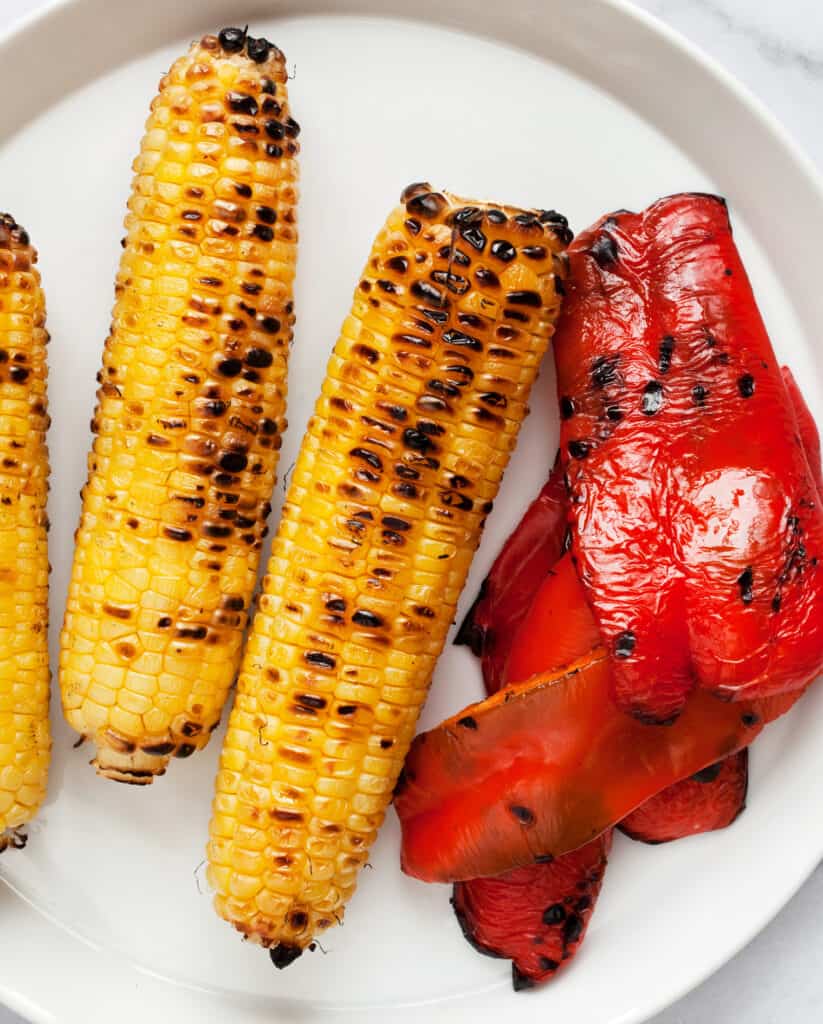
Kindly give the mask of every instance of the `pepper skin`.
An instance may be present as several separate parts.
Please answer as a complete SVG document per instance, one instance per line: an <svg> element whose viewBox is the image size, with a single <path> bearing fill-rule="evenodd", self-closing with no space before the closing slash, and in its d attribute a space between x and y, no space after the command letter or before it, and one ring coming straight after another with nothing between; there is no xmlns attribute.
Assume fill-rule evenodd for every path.
<svg viewBox="0 0 823 1024"><path fill-rule="evenodd" d="M622 211L603 219L570 247L571 275L563 318L554 345L562 416L561 453L569 484L573 549L582 581L614 663L613 692L620 707L645 722L667 722L681 712L693 685L724 698L750 699L803 688L823 667L823 507L801 442L795 413L732 236L725 202L715 197L691 194L664 198L639 215Z"/></svg>
<svg viewBox="0 0 823 1024"><path fill-rule="evenodd" d="M602 883L613 833L609 831L577 851L555 861L517 869L495 878L480 878L455 884L452 905L465 937L479 953L512 959L512 978L514 990L521 990L550 979L573 958L583 941Z"/></svg>
<svg viewBox="0 0 823 1024"><path fill-rule="evenodd" d="M727 827L735 821L745 808L748 783L748 749L744 749L673 785L652 798L625 818L618 827L630 838L650 844L659 844Z"/></svg>
<svg viewBox="0 0 823 1024"><path fill-rule="evenodd" d="M536 591L562 552L567 526L567 501L562 469L557 461L547 482L530 505L517 527L507 540L481 587L479 595L462 624L454 643L468 645L481 662L486 693L494 693L503 683L503 674L514 631L525 617Z"/></svg>

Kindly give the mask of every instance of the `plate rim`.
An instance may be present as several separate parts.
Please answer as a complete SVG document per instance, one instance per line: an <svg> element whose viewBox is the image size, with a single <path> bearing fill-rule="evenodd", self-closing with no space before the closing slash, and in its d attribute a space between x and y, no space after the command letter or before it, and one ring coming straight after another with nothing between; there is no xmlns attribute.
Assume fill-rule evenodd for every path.
<svg viewBox="0 0 823 1024"><path fill-rule="evenodd" d="M823 212L823 172L795 136L769 107L729 70L695 43L651 12L637 6L630 0L587 0L590 6L609 8L628 24L640 25L666 46L676 50L699 72L746 109L807 183ZM808 854L789 885L770 901L765 900L754 920L723 953L722 958L699 969L660 998L638 1000L633 1008L614 1020L614 1024L640 1024L678 1001L702 984L731 960L761 932L799 891L819 864L823 853L822 849ZM87 0L47 0L40 8L15 18L0 34L0 56L8 47L20 44L58 13L82 17ZM55 1015L35 999L18 990L0 972L0 1009L6 1007L35 1024L54 1024ZM287 16L347 13L334 11L335 0L328 0L320 5L312 3L305 12L289 11ZM466 1008L462 996L453 996L440 1003L448 1014L462 1018ZM522 1020L540 1019L538 1004L533 1000L533 1009L525 1004L516 1015ZM452 21L434 21L425 14L410 12L407 19L427 21L440 27L457 28ZM0 874L0 885L19 902L25 901ZM170 992L176 986L164 979L154 979ZM479 34L508 47L509 42L484 33ZM273 17L283 13L273 4L268 15ZM368 16L375 12L364 9L357 14ZM388 11L386 17L397 18L397 12ZM114 4L125 5L126 0L114 0ZM143 971L131 968L145 978Z"/></svg>

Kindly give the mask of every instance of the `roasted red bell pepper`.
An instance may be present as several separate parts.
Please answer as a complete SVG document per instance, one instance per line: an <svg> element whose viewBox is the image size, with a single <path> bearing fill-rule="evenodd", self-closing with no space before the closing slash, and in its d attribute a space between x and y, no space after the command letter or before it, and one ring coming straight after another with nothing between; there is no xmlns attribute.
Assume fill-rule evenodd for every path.
<svg viewBox="0 0 823 1024"><path fill-rule="evenodd" d="M800 693L723 705L703 690L690 697L680 721L668 728L642 725L617 712L609 699L612 673L606 651L595 642L600 634L590 614L586 625L587 599L569 559L555 565L519 630L510 661L521 668L523 682L470 709L414 742L396 804L404 830L403 868L424 879L444 881L498 873L547 855L559 855L582 845L661 790L750 743L764 723L786 710ZM806 449L817 466L818 445L814 423L790 384L784 400L791 425L787 445L796 437L807 484L813 488ZM564 655L572 663L565 671L548 671L529 681L528 674L546 665L546 648L553 648L558 636L563 637ZM552 622L551 642L537 631L538 624ZM801 590L803 581L785 580L786 590ZM597 248L599 235L589 232L588 251ZM808 570L816 570L815 555L807 550ZM695 203L719 205L716 201L696 196ZM819 507L803 506L812 521ZM620 526L606 521L603 529L620 532ZM666 345L668 370L673 354Z"/></svg>
<svg viewBox="0 0 823 1024"><path fill-rule="evenodd" d="M619 706L646 722L666 722L680 713L693 686L730 699L762 697L805 687L823 667L823 506L800 438L793 406L733 240L725 202L710 195L678 195L661 200L642 213L616 212L577 238L570 252L572 274L554 344L561 409L561 453L569 484L573 549L588 599L614 661L613 690Z"/></svg>
<svg viewBox="0 0 823 1024"><path fill-rule="evenodd" d="M567 529L568 507L563 472L558 461L544 486L529 507L515 530L508 539L481 588L480 593L455 637L455 644L467 644L480 659L487 693L493 693L502 685L505 666L514 632L526 614L536 591L561 554Z"/></svg>
<svg viewBox="0 0 823 1024"><path fill-rule="evenodd" d="M582 942L601 887L613 833L610 831L578 850L554 862L520 868L495 878L481 878L455 884L452 904L464 935L474 947L485 954L511 959L513 987L520 990L549 979L573 957Z"/></svg>
<svg viewBox="0 0 823 1024"><path fill-rule="evenodd" d="M618 826L629 838L651 844L665 843L701 833L722 829L733 823L745 808L748 780L748 748L744 749L679 782L657 794L626 817Z"/></svg>

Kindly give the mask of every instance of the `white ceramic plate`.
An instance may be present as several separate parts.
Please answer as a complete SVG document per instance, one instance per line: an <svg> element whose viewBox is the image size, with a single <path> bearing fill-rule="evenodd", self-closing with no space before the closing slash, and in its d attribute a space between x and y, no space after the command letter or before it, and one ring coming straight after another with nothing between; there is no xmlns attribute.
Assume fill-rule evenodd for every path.
<svg viewBox="0 0 823 1024"><path fill-rule="evenodd" d="M817 416L822 412L819 259L823 225L823 193L810 167L763 112L727 77L661 27L615 0L484 0L389 0L205 0L185 6L164 0L75 0L57 5L0 43L0 203L26 224L41 253L51 329L53 638L62 613L100 349L107 327L130 165L159 76L190 39L228 24L245 24L277 41L296 69L291 98L303 130L299 321L291 368L290 421L281 468L291 464L332 343L373 235L405 183L422 178L463 193L561 209L578 230L612 207L642 207L659 195L682 189L718 190L729 197L739 240L778 352L795 366ZM616 1024L642 1020L698 983L756 933L793 893L823 853L823 688L757 743L748 810L733 829L654 849L619 840L583 953L562 978L538 993L512 994L507 964L479 957L465 944L450 913L446 887L427 887L399 873L397 823L391 815L342 928L327 934L319 951L280 973L213 915L200 870L219 740L148 790L125 789L96 778L57 715L50 796L24 853L4 856L0 868L0 998L37 1022L261 1021L507 1019ZM466 593L464 607L552 459L556 437L548 366ZM450 647L440 664L423 724L431 724L480 694L478 670L465 652Z"/></svg>

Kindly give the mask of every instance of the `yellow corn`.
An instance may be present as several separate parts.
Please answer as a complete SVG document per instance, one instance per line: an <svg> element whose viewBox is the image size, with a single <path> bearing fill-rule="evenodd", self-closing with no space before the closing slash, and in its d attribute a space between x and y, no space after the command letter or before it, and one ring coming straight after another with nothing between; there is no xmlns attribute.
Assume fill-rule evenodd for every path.
<svg viewBox="0 0 823 1024"><path fill-rule="evenodd" d="M18 829L33 818L45 795L51 744L48 719L49 671L47 640L48 612L48 570L46 505L49 473L45 434L48 427L45 304L36 264L37 256L25 231L8 215L0 213L0 852L10 845L21 846L25 838Z"/></svg>
<svg viewBox="0 0 823 1024"><path fill-rule="evenodd" d="M324 929L339 920L385 813L476 547L526 410L527 397L559 310L568 230L559 215L471 203L417 184L409 189L378 235L338 341L295 468L240 674L239 689L222 754L208 848L209 874L218 913L249 937L269 948L276 966L285 966Z"/></svg>
<svg viewBox="0 0 823 1024"><path fill-rule="evenodd" d="M287 358L292 335L292 292L297 236L295 223L297 126L289 114L284 57L279 50L234 28L196 42L161 81L136 162L111 331L105 346L89 467L61 644L60 675L64 712L71 726L97 743L97 772L122 782L147 783L164 771L171 754L184 758L207 743L235 676L270 506L285 410Z"/></svg>

